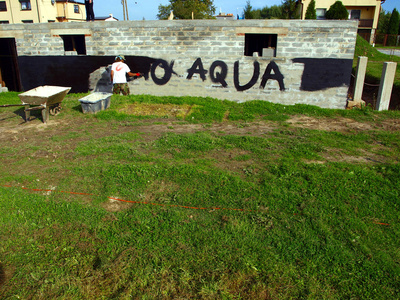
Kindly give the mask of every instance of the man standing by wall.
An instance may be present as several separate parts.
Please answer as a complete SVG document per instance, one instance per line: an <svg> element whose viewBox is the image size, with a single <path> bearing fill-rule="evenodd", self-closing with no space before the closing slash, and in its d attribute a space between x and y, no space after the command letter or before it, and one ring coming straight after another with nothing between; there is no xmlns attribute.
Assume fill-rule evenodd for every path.
<svg viewBox="0 0 400 300"><path fill-rule="evenodd" d="M94 21L94 15L93 4L93 0L85 0L86 17L86 21Z"/></svg>
<svg viewBox="0 0 400 300"><path fill-rule="evenodd" d="M142 75L139 73L132 73L129 67L129 66L124 63L125 59L124 55L119 55L115 57L115 61L112 65L111 70L111 80L113 84L113 93L115 94L119 94L122 92L123 95L129 95L130 93L129 87L127 83L126 76L127 73L130 77L136 76L138 77Z"/></svg>

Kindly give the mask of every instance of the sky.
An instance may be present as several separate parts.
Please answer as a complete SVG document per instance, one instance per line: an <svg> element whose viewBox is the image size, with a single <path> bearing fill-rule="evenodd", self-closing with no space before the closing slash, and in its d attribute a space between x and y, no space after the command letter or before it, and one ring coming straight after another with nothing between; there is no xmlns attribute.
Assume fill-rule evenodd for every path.
<svg viewBox="0 0 400 300"><path fill-rule="evenodd" d="M169 0L127 0L128 6L128 12L129 20L157 20L158 6L160 5L165 5L169 4ZM107 17L110 13L116 18L123 21L123 8L120 0L93 0L95 16L100 17ZM227 13L231 13L235 15L241 15L246 4L247 0L214 0L214 4L216 8L216 15L220 12ZM267 6L278 5L282 3L282 0L250 0L250 4L254 10ZM392 11L394 7L400 12L400 0L387 0L382 6L385 11ZM78 2L85 2L82 0L78 0Z"/></svg>

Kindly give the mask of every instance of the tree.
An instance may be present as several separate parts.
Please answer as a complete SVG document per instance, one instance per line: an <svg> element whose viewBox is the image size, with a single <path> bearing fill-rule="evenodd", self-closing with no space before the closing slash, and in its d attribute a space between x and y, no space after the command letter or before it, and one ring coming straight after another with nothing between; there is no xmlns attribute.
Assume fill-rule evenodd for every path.
<svg viewBox="0 0 400 300"><path fill-rule="evenodd" d="M378 33L385 34L386 34L388 30L388 26L391 15L391 12L388 12L384 10L382 10L379 15L378 27L377 28Z"/></svg>
<svg viewBox="0 0 400 300"><path fill-rule="evenodd" d="M254 10L253 12L252 7L250 3L250 0L247 0L246 5L244 9L244 18L247 19L254 19Z"/></svg>
<svg viewBox="0 0 400 300"><path fill-rule="evenodd" d="M297 0L283 0L282 5L282 18L285 19L296 19L300 18L300 16L298 2Z"/></svg>
<svg viewBox="0 0 400 300"><path fill-rule="evenodd" d="M399 32L399 27L400 17L399 13L395 7L392 12L391 16L389 20L387 31L388 34L393 34L397 35Z"/></svg>
<svg viewBox="0 0 400 300"><path fill-rule="evenodd" d="M213 4L213 0L169 0L170 4L166 5L159 5L158 10L157 18L161 20L166 20L169 16L171 11L173 11L174 17L177 19L192 19L192 12L194 19L213 19L215 12L215 7Z"/></svg>
<svg viewBox="0 0 400 300"><path fill-rule="evenodd" d="M246 2L246 6L243 11L243 16L247 19L281 19L283 18L282 9L282 5L274 5L270 7L266 6L264 8L260 9L252 9L252 7L249 0Z"/></svg>
<svg viewBox="0 0 400 300"><path fill-rule="evenodd" d="M388 43L390 45L396 45L397 36L396 36L399 32L400 15L396 8L394 8L391 15L388 25L387 34L389 34Z"/></svg>
<svg viewBox="0 0 400 300"><path fill-rule="evenodd" d="M260 14L260 18L263 19L278 19L282 18L282 7L278 5L274 5L270 7L267 6L261 9Z"/></svg>
<svg viewBox="0 0 400 300"><path fill-rule="evenodd" d="M349 16L349 14L347 10L341 1L337 1L333 4L332 4L328 10L325 15L326 19L345 20L347 20Z"/></svg>
<svg viewBox="0 0 400 300"><path fill-rule="evenodd" d="M252 10L252 18L255 19L262 19L261 14L261 9L255 9L257 10Z"/></svg>
<svg viewBox="0 0 400 300"><path fill-rule="evenodd" d="M311 1L308 6L306 11L305 18L306 19L315 19L317 18L316 13L315 4L315 0L311 0Z"/></svg>

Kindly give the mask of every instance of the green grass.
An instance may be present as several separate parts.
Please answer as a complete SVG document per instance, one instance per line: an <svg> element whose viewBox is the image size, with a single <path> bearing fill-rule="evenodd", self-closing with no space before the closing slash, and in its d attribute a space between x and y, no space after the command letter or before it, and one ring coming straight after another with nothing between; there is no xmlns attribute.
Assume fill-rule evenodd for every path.
<svg viewBox="0 0 400 300"><path fill-rule="evenodd" d="M237 103L197 97L113 96L111 109L95 115L85 115L80 112L78 99L83 95L69 94L63 102L64 110L44 127L39 119L25 125L15 114L16 107L0 111L0 137L0 299L344 299L395 299L400 292L399 240L400 210L400 136L395 124L400 116L398 111L375 112L367 108L360 110L331 110L305 105L286 106L259 101ZM195 105L193 114L178 119L153 115L143 118L120 113L119 108L132 103ZM328 125L342 119L364 125L367 129L318 130L287 122L295 116L304 116ZM17 93L1 93L0 103L19 103ZM391 122L393 130L385 130L385 122Z"/></svg>
<svg viewBox="0 0 400 300"><path fill-rule="evenodd" d="M387 55L380 52L361 37L358 34L356 45L353 66L354 71L357 65L357 61L359 56L364 56L368 57L368 61L366 75L366 82L372 84L379 84L382 72L383 62L388 62L388 61L397 63L396 76L395 74L394 87L395 89L400 91L400 57L392 55Z"/></svg>
<svg viewBox="0 0 400 300"><path fill-rule="evenodd" d="M375 44L375 48L390 49L396 49L400 50L400 46L384 46L381 44Z"/></svg>

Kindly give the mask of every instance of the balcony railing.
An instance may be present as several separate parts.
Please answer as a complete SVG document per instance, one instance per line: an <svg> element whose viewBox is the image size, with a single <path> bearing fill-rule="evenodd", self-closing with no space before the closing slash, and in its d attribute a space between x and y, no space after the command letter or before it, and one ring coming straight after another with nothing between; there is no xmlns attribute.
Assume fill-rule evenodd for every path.
<svg viewBox="0 0 400 300"><path fill-rule="evenodd" d="M372 28L373 26L373 19L361 19L360 18L358 27L368 28Z"/></svg>

